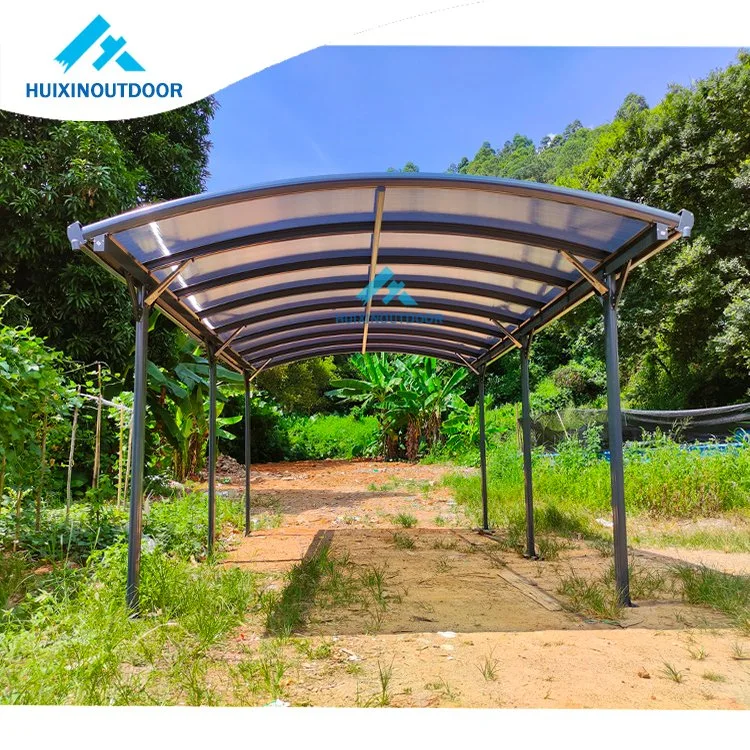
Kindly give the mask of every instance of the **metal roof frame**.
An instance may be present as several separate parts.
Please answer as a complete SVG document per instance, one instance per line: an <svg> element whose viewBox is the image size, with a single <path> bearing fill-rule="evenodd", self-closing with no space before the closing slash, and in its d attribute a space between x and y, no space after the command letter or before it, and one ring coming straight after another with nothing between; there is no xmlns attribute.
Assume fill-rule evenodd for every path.
<svg viewBox="0 0 750 750"><path fill-rule="evenodd" d="M672 213L616 198L530 182L471 176L387 173L308 178L213 194L203 194L143 207L85 226L73 222L67 232L73 248L82 250L120 278L147 291L146 299L189 333L204 342L229 366L247 373L320 354L365 351L399 351L439 357L478 370L518 346L521 341L604 288L604 276L631 269L678 238L690 234L694 218L688 210ZM390 307L371 288L380 267L394 268L395 284ZM403 288L414 307L392 303ZM360 295L366 287L370 290L364 303Z"/></svg>

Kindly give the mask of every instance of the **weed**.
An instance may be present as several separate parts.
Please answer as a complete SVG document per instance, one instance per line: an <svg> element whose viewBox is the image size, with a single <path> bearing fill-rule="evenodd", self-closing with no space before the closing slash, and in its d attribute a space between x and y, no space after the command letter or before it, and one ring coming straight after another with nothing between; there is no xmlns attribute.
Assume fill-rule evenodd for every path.
<svg viewBox="0 0 750 750"><path fill-rule="evenodd" d="M714 682L725 682L726 678L722 675L718 673L714 672L707 671L702 674L702 678L709 681Z"/></svg>
<svg viewBox="0 0 750 750"><path fill-rule="evenodd" d="M558 592L567 597L573 610L602 619L616 620L621 615L621 606L612 587L604 584L599 581L590 581L571 570L571 575L561 581Z"/></svg>
<svg viewBox="0 0 750 750"><path fill-rule="evenodd" d="M490 651L490 654L484 657L483 661L477 666L485 680L494 682L497 678L497 671L499 663L499 660L495 659L493 655L493 651Z"/></svg>
<svg viewBox="0 0 750 750"><path fill-rule="evenodd" d="M732 659L740 661L746 660L750 659L750 657L741 643L737 641L735 641L732 646L731 655L732 655Z"/></svg>
<svg viewBox="0 0 750 750"><path fill-rule="evenodd" d="M682 587L682 596L690 603L708 606L729 616L740 629L750 632L750 576L741 576L728 574L705 567L695 568L679 564L673 570L673 574Z"/></svg>
<svg viewBox="0 0 750 750"><path fill-rule="evenodd" d="M444 574L451 570L453 567L447 560L443 559L438 559L435 563L434 567L437 574Z"/></svg>
<svg viewBox="0 0 750 750"><path fill-rule="evenodd" d="M401 532L395 532L393 535L393 542L396 547L400 549L414 549L416 545L415 544L414 539L410 536Z"/></svg>
<svg viewBox="0 0 750 750"><path fill-rule="evenodd" d="M418 522L415 517L407 513L402 512L394 517L394 523L401 526L405 528L411 528L416 526Z"/></svg>
<svg viewBox="0 0 750 750"><path fill-rule="evenodd" d="M380 693L377 698L377 704L381 706L388 706L391 700L390 696L389 687L391 682L393 669L393 662L396 657L393 657L389 666L384 666L378 658L378 665L380 688Z"/></svg>
<svg viewBox="0 0 750 750"><path fill-rule="evenodd" d="M277 636L288 637L304 622L305 614L312 603L322 575L329 562L329 545L323 545L315 554L305 559L291 569L287 575L287 584L280 597L275 597L272 601L266 617L266 628L269 633Z"/></svg>
<svg viewBox="0 0 750 750"><path fill-rule="evenodd" d="M278 652L272 652L264 655L260 659L258 665L258 671L267 692L273 700L282 696L283 692L281 684L287 670L287 666Z"/></svg>
<svg viewBox="0 0 750 750"><path fill-rule="evenodd" d="M434 520L434 524L439 527L443 527L447 525L447 520L442 517L443 516L437 515Z"/></svg>
<svg viewBox="0 0 750 750"><path fill-rule="evenodd" d="M426 684L424 688L435 691L440 692L442 696L449 700L454 701L457 699L458 695L450 686L445 679L441 677L440 679L434 682Z"/></svg>
<svg viewBox="0 0 750 750"><path fill-rule="evenodd" d="M633 599L646 600L652 599L667 586L667 577L663 572L639 565L631 558L628 565L630 594ZM606 585L614 586L615 582L615 569L614 562L611 562L603 579Z"/></svg>
<svg viewBox="0 0 750 750"><path fill-rule="evenodd" d="M541 536L536 539L540 558L544 560L555 560L559 558L559 553L564 550L569 549L571 545L566 541L558 538L547 536Z"/></svg>
<svg viewBox="0 0 750 750"><path fill-rule="evenodd" d="M313 660L321 660L329 658L332 652L332 648L331 643L324 641L315 646L305 639L298 639L294 641L294 647L307 658Z"/></svg>
<svg viewBox="0 0 750 750"><path fill-rule="evenodd" d="M682 683L684 680L684 676L682 672L678 670L671 664L665 661L663 664L662 672L668 680L669 678L676 683Z"/></svg>
<svg viewBox="0 0 750 750"><path fill-rule="evenodd" d="M690 645L688 647L688 651L692 659L700 661L707 659L708 654L703 647L699 646Z"/></svg>
<svg viewBox="0 0 750 750"><path fill-rule="evenodd" d="M458 541L454 538L444 539L446 538L437 538L432 544L432 549L449 550L454 550L458 549L459 545Z"/></svg>

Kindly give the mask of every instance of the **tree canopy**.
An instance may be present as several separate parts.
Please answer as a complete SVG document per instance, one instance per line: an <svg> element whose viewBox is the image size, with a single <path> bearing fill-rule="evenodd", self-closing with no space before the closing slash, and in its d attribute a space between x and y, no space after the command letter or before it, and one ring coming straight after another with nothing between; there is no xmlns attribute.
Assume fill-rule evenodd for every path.
<svg viewBox="0 0 750 750"><path fill-rule="evenodd" d="M5 317L30 321L36 333L73 358L86 361L105 360L116 372L126 369L132 344L131 309L126 289L95 264L82 261L70 248L65 229L73 219L86 223L133 208L138 204L179 197L203 190L209 148L208 133L216 102L208 99L180 109L150 117L118 122L61 122L0 112L0 282L0 292L12 292L25 302L26 306L11 305ZM171 326L159 328L152 342L154 351L168 357Z"/></svg>

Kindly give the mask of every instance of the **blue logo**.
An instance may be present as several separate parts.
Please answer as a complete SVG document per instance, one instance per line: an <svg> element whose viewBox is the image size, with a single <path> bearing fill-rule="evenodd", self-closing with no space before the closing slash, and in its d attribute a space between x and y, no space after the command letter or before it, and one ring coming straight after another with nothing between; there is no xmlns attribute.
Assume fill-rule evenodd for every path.
<svg viewBox="0 0 750 750"><path fill-rule="evenodd" d="M365 306L381 289L386 288L386 294L383 298L383 302L386 306L395 299L398 299L402 305L409 306L417 306L418 303L404 290L405 284L394 279L394 274L392 270L386 267L375 276L372 282L367 285L358 293L357 297Z"/></svg>
<svg viewBox="0 0 750 750"><path fill-rule="evenodd" d="M111 26L101 15L97 15L54 59L64 67L66 73L73 67L88 50L92 48ZM122 70L128 72L137 72L146 70L129 52L123 50L126 43L125 37L114 38L110 33L99 43L103 53L93 62L93 66L98 72L113 59Z"/></svg>

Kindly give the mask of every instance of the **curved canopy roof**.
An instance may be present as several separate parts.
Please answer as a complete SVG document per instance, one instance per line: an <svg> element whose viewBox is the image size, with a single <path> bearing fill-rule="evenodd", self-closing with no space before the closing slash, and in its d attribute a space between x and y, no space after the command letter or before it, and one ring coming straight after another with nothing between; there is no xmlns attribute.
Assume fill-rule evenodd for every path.
<svg viewBox="0 0 750 750"><path fill-rule="evenodd" d="M620 275L692 229L693 216L687 211L672 213L613 198L529 182L467 176L388 173L304 179L215 194L203 194L144 207L86 226L72 223L67 231L73 248L81 248L123 279L148 286L152 302L182 327L213 346L224 361L247 372L315 356L368 350L430 355L475 368L496 359L529 335L603 288L603 275Z"/></svg>

